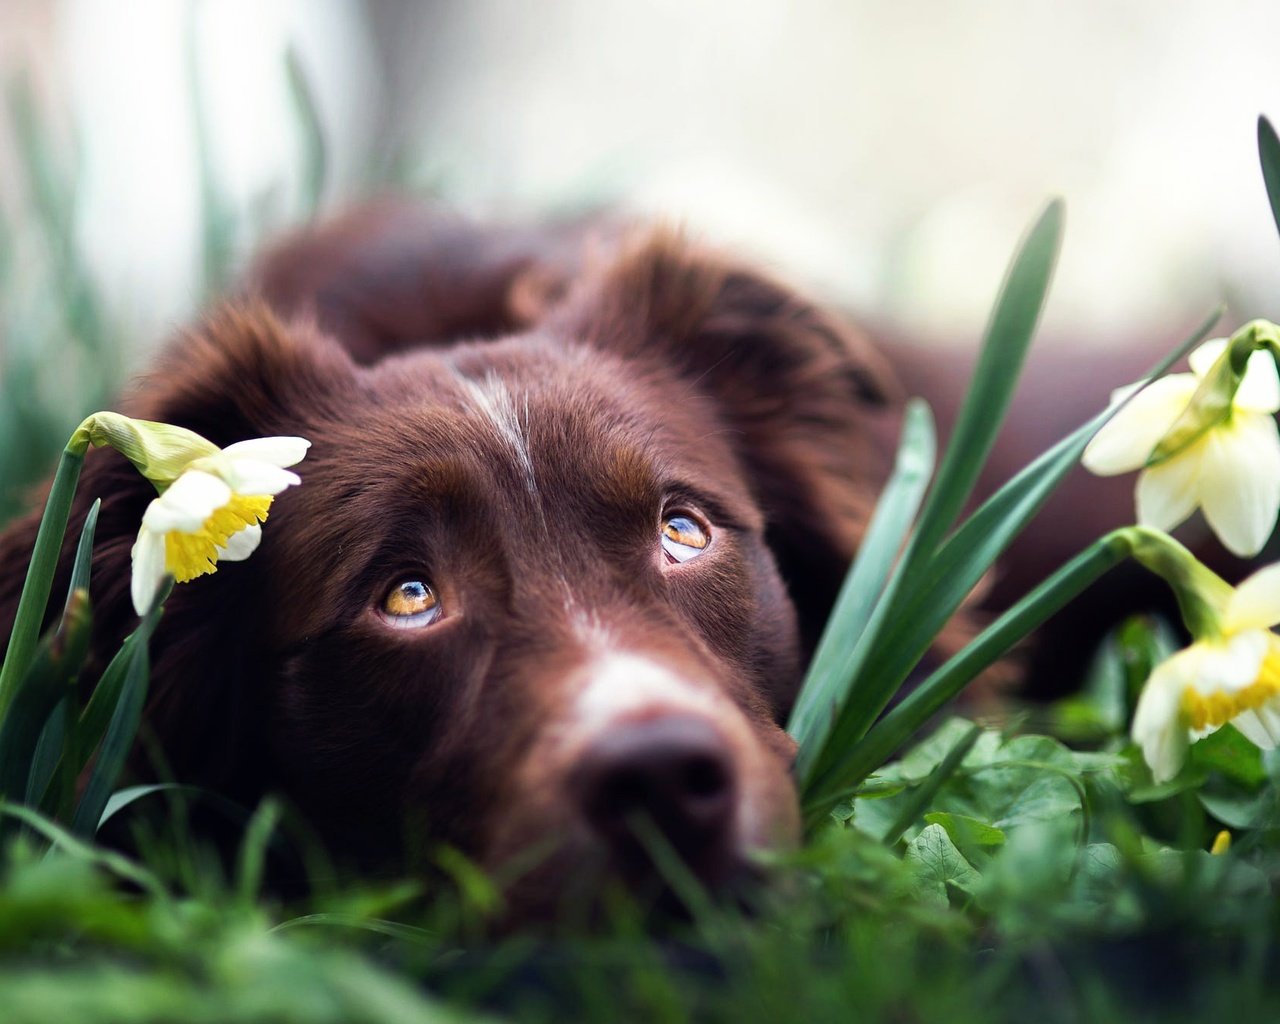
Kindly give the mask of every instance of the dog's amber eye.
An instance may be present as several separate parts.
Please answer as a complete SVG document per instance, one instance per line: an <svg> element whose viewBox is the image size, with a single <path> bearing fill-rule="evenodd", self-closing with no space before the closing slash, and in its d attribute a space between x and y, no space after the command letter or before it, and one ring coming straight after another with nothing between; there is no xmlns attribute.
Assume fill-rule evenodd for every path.
<svg viewBox="0 0 1280 1024"><path fill-rule="evenodd" d="M663 522L661 544L666 555L672 562L684 562L702 553L710 541L709 528L688 514L677 514L666 517Z"/></svg>
<svg viewBox="0 0 1280 1024"><path fill-rule="evenodd" d="M390 624L399 628L413 628L429 625L439 617L440 605L434 590L426 583L420 580L406 580L393 587L383 600L382 607L383 618Z"/></svg>

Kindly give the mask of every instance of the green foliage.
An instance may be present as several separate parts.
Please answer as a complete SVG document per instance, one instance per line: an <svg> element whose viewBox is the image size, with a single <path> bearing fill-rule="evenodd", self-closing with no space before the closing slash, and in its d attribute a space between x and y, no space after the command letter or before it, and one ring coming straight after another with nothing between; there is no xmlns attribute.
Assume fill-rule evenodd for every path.
<svg viewBox="0 0 1280 1024"><path fill-rule="evenodd" d="M895 471L873 518L873 528L890 521L894 529L874 530L858 554L799 695L789 727L800 746L797 769L806 819L811 827L821 823L833 807L975 677L1103 573L1133 553L1130 539L1116 534L1099 540L1057 571L930 676L883 718L882 713L963 602L1082 456L1086 443L1119 407L1106 410L1033 461L961 523L955 523L988 456L1011 397L1044 300L1060 240L1063 209L1056 201L1040 217L1015 256L996 304L975 373L938 475L914 525L909 520L920 499L932 463L933 437L929 415L916 407L907 416ZM1221 313L1217 311L1147 377L1154 379L1205 337Z"/></svg>

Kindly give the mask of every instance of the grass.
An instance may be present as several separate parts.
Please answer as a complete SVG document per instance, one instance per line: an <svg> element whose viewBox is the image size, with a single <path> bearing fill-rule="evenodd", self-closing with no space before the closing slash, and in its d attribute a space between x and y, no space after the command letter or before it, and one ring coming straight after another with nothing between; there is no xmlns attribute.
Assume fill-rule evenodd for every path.
<svg viewBox="0 0 1280 1024"><path fill-rule="evenodd" d="M1197 744L1178 777L1157 787L1125 733L1145 674L1172 649L1167 623L1133 620L1105 645L1077 696L997 722L935 721L937 709L1062 602L1129 552L1117 539L1104 537L882 715L944 621L1072 467L1101 416L1043 455L965 520L958 518L997 431L1048 291L1062 229L1061 205L1050 205L1024 240L996 303L972 391L935 477L935 436L926 406L909 408L896 467L789 724L802 746L799 780L809 829L801 849L772 857L773 883L746 906L722 906L691 893L692 920L653 934L627 899L609 893L607 924L586 934L568 927L493 938L487 924L501 909L501 894L458 853L443 851L433 880L335 879L299 823L272 801L243 810L240 850L230 859L215 854L185 822L218 796L175 786L116 791L146 684L146 625L80 708L70 688L93 587L82 557L59 632L41 640L28 625L6 659L0 746L0 1004L5 1022L46 1021L657 1021L896 1020L917 1021L1201 1019L1230 1011L1237 1020L1280 1020L1276 930L1280 920L1280 756L1261 753L1228 726ZM120 340L75 249L71 228L76 190L21 82L9 89L28 188L22 238L39 240L38 285L19 277L13 232L0 232L0 303L6 327L0 419L1 518L51 462L82 415L103 404L119 379ZM206 179L205 279L213 289L230 277L228 240L240 231L215 182ZM312 204L323 196L325 147L304 75L290 62ZM309 867L306 896L285 900L262 885L268 862L284 854ZM50 391L44 359L66 357L99 371ZM1280 187L1280 145L1263 121L1259 146L1273 204ZM94 838L105 814L136 839L127 857ZM1223 829L1232 835L1226 852L1208 852ZM69 783L89 764L90 780L81 791ZM1210 319L1178 351L1205 336Z"/></svg>

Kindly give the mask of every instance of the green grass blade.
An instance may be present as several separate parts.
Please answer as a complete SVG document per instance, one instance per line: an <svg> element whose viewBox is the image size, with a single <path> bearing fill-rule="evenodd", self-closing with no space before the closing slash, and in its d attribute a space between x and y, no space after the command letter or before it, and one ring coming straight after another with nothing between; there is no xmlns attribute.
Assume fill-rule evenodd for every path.
<svg viewBox="0 0 1280 1024"><path fill-rule="evenodd" d="M314 90L295 49L291 48L286 53L286 70L292 103L302 135L303 149L303 192L304 212L308 217L314 216L319 209L327 177L328 155L325 135Z"/></svg>
<svg viewBox="0 0 1280 1024"><path fill-rule="evenodd" d="M87 655L91 622L89 602L86 591L74 591L67 605L60 625L42 640L26 674L15 689L14 697L0 726L0 797L25 796L37 743L47 720L76 677Z"/></svg>
<svg viewBox="0 0 1280 1024"><path fill-rule="evenodd" d="M249 823L242 841L237 861L236 882L237 893L244 903L251 905L259 896L264 876L268 848L282 816L282 811L278 802L268 797L255 811Z"/></svg>
<svg viewBox="0 0 1280 1024"><path fill-rule="evenodd" d="M69 691L63 697L54 713L49 716L37 743L27 783L26 804L44 808L46 792L64 755L64 745L69 737L74 737L74 729L67 728L74 714L73 694ZM72 570L67 599L69 606L75 591L89 591L93 540L101 504L99 498L91 507L82 529ZM67 759L68 763L74 761L73 757Z"/></svg>
<svg viewBox="0 0 1280 1024"><path fill-rule="evenodd" d="M44 618L75 491L83 461L83 455L64 450L58 466L37 535L31 560L23 586L3 666L0 670L0 722L5 721L5 713L21 680L25 677L37 644L41 625Z"/></svg>
<svg viewBox="0 0 1280 1024"><path fill-rule="evenodd" d="M1260 116L1257 125L1257 139L1262 173L1272 214L1278 230L1280 230L1280 140L1269 120L1264 116Z"/></svg>
<svg viewBox="0 0 1280 1024"><path fill-rule="evenodd" d="M993 445L1005 415L1043 307L1060 246L1064 208L1061 200L1053 200L1041 214L1013 259L997 299L976 368L931 493L922 513L912 548L911 562L929 557L967 501Z"/></svg>
<svg viewBox="0 0 1280 1024"><path fill-rule="evenodd" d="M101 867L106 871L152 895L161 898L168 896L165 887L159 878L147 869L116 852L84 842L65 829L29 808L0 801L0 817L11 817L24 823L35 832L43 836L55 847L76 858Z"/></svg>
<svg viewBox="0 0 1280 1024"><path fill-rule="evenodd" d="M302 927L331 927L366 931L396 939L426 944L438 939L437 933L421 927L383 919L364 917L358 914L339 912L319 912L288 919L270 929L271 934Z"/></svg>
<svg viewBox="0 0 1280 1024"><path fill-rule="evenodd" d="M202 85L198 43L198 8L194 5L187 8L187 22L185 28L185 56L188 96L195 142L201 221L201 263L204 293L210 298L224 291L229 283L234 253L236 226L235 214L217 176L214 149L209 122L208 99Z"/></svg>
<svg viewBox="0 0 1280 1024"><path fill-rule="evenodd" d="M1123 530L1100 539L1053 574L1016 605L1006 611L962 651L950 659L878 722L861 742L847 748L804 796L803 807L806 820L812 825L821 820L840 800L851 796L862 781L889 758L947 702L956 696L970 681L1096 579L1129 556L1131 548Z"/></svg>
<svg viewBox="0 0 1280 1024"><path fill-rule="evenodd" d="M72 822L72 830L80 836L92 836L101 818L112 789L119 777L139 726L149 680L149 640L162 611L162 599L158 599L133 634L125 641L121 654L127 650L119 692L99 751ZM85 743L80 749L88 751L94 749ZM119 660L118 655L108 670Z"/></svg>
<svg viewBox="0 0 1280 1024"><path fill-rule="evenodd" d="M885 845L892 846L898 843L908 829L928 811L930 805L941 789L959 767L963 760L982 734L982 727L973 723L956 743L924 783L918 787L899 816L889 827L882 838Z"/></svg>
<svg viewBox="0 0 1280 1024"><path fill-rule="evenodd" d="M935 450L933 419L926 403L914 399L907 407L894 469L877 503L865 537L850 568L798 696L787 730L800 745L802 762L807 751L816 754L843 705L853 677L853 658L878 600L882 598L889 577L920 504L933 469Z"/></svg>
<svg viewBox="0 0 1280 1024"><path fill-rule="evenodd" d="M148 638L154 623L149 626L145 618L134 633L127 637L119 650L102 674L79 720L78 729L78 748L84 757L74 770L78 773L102 740L119 700L133 655L133 645L137 642L135 638L145 631ZM166 587L157 600L157 605L161 604L168 591Z"/></svg>

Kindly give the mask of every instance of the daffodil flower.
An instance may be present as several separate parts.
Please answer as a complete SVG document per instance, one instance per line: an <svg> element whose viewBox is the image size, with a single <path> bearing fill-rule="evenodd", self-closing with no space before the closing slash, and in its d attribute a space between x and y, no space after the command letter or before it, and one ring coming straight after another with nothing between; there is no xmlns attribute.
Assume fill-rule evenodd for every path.
<svg viewBox="0 0 1280 1024"><path fill-rule="evenodd" d="M1270 535L1280 512L1280 436L1274 414L1280 407L1280 382L1272 354L1260 348L1251 353L1240 376L1229 371L1227 339L1214 339L1203 344L1190 355L1191 372L1166 375L1143 388L1097 433L1084 452L1083 465L1098 475L1114 475L1142 469L1135 486L1138 523L1171 531L1200 507L1213 531L1230 551L1243 557L1258 553ZM1113 403L1129 398L1137 384L1113 393ZM1261 321L1245 330L1262 331Z"/></svg>
<svg viewBox="0 0 1280 1024"><path fill-rule="evenodd" d="M167 573L180 583L214 571L218 561L240 561L250 556L261 541L261 527L276 494L300 482L300 477L286 469L304 458L310 442L297 437L270 437L243 441L191 460L145 511L137 539L132 551L133 570L131 591L135 609L142 615Z"/></svg>
<svg viewBox="0 0 1280 1024"><path fill-rule="evenodd" d="M239 442L222 449L192 431L168 424L134 419L113 412L101 412L87 418L74 433L68 449L82 453L89 446L111 446L127 457L160 493L146 509L132 555L131 597L138 615L146 613L166 575L181 583L214 571L219 561L242 561L255 551L261 539L261 527L275 496L301 479L287 468L303 460L311 442L299 437L266 437Z"/></svg>
<svg viewBox="0 0 1280 1024"><path fill-rule="evenodd" d="M1155 667L1139 698L1132 727L1132 739L1139 745L1157 783L1172 779L1183 765L1190 744L1229 722L1258 746L1269 749L1280 744L1280 638L1271 628L1280 623L1280 564L1264 568L1227 593L1225 600L1210 598L1218 606L1216 628Z"/></svg>

